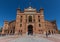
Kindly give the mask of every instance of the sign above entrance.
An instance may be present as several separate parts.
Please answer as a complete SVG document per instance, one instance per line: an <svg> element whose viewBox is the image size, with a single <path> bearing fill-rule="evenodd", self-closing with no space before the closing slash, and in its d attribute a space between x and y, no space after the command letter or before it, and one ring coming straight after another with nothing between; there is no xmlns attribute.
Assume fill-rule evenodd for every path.
<svg viewBox="0 0 60 42"><path fill-rule="evenodd" d="M35 9L30 6L30 7L27 8L23 11L27 12L31 11L34 12L37 10Z"/></svg>
<svg viewBox="0 0 60 42"><path fill-rule="evenodd" d="M25 14L36 14L36 9L35 9L30 6L31 7L26 8L24 11Z"/></svg>

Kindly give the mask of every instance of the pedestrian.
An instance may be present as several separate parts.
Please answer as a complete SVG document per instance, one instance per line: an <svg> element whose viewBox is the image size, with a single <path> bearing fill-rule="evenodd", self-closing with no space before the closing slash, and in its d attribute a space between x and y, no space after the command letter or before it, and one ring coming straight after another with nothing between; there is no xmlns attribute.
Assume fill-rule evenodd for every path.
<svg viewBox="0 0 60 42"><path fill-rule="evenodd" d="M48 33L46 31L46 37L48 37Z"/></svg>

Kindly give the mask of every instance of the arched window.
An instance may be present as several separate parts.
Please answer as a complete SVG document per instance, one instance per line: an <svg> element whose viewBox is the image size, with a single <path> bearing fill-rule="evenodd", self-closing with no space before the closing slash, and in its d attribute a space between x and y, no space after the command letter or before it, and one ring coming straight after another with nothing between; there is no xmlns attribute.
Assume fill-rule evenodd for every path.
<svg viewBox="0 0 60 42"><path fill-rule="evenodd" d="M32 22L32 16L29 16L29 22Z"/></svg>
<svg viewBox="0 0 60 42"><path fill-rule="evenodd" d="M41 27L41 24L39 24L39 27Z"/></svg>
<svg viewBox="0 0 60 42"><path fill-rule="evenodd" d="M20 18L20 22L22 22L22 15Z"/></svg>
<svg viewBox="0 0 60 42"><path fill-rule="evenodd" d="M40 22L40 18L38 21Z"/></svg>
<svg viewBox="0 0 60 42"><path fill-rule="evenodd" d="M37 17L40 18L40 16Z"/></svg>
<svg viewBox="0 0 60 42"><path fill-rule="evenodd" d="M20 24L20 27L22 27L22 24Z"/></svg>
<svg viewBox="0 0 60 42"><path fill-rule="evenodd" d="M40 22L40 16L38 16L38 22Z"/></svg>
<svg viewBox="0 0 60 42"><path fill-rule="evenodd" d="M22 19L22 16L21 17Z"/></svg>

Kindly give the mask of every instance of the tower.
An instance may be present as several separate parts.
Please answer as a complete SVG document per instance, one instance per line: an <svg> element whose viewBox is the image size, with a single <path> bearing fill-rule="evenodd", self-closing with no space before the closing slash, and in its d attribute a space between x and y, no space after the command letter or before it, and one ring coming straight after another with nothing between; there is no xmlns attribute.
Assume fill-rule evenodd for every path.
<svg viewBox="0 0 60 42"><path fill-rule="evenodd" d="M20 8L18 8L17 11L16 22L15 30L15 34L18 34L20 26Z"/></svg>
<svg viewBox="0 0 60 42"><path fill-rule="evenodd" d="M5 20L4 23L3 29L2 30L2 34L8 34L9 33L8 28L9 30L9 22Z"/></svg>
<svg viewBox="0 0 60 42"><path fill-rule="evenodd" d="M41 21L41 24L43 32L44 34L46 32L45 25L44 13L44 9L42 8L40 8L40 15L41 19L40 17Z"/></svg>

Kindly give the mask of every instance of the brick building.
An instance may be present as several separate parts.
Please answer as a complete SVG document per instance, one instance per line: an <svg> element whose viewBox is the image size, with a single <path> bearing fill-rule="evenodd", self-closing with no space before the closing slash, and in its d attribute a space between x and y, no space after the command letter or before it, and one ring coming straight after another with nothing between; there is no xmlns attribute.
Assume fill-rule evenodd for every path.
<svg viewBox="0 0 60 42"><path fill-rule="evenodd" d="M58 33L57 25L56 24L56 20L52 21L48 21L44 19L44 9L42 7L38 13L37 10L35 8L29 7L27 8L26 9L25 7L24 12L21 12L20 8L17 9L17 11L16 20L14 20L10 22L6 21L5 19L4 24L2 31L2 34L22 34L20 35L27 34L25 35L33 34L31 35L36 34L43 34L47 32L48 33L53 34Z"/></svg>

